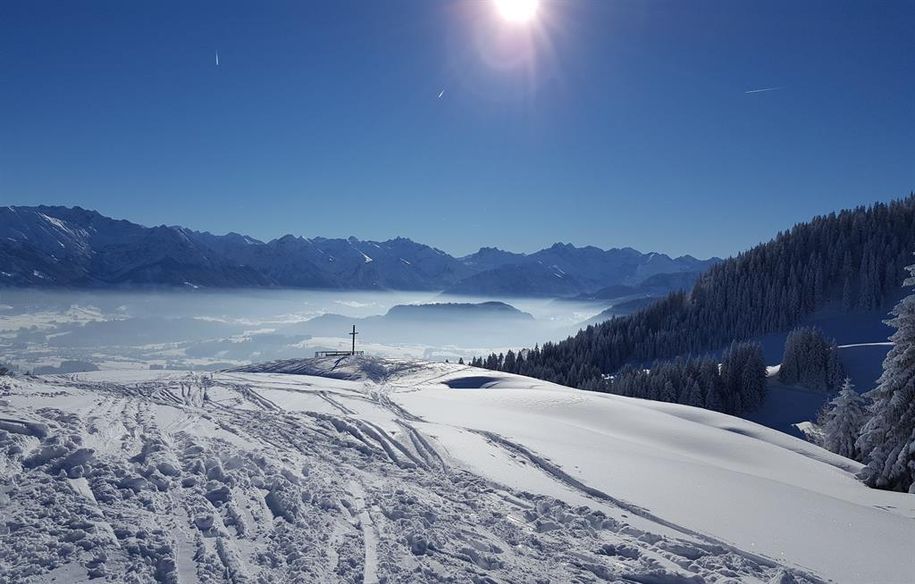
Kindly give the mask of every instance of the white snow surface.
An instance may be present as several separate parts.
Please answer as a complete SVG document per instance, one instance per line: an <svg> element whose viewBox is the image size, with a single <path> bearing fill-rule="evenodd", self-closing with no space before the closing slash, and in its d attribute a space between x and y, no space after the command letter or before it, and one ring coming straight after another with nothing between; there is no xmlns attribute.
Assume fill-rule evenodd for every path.
<svg viewBox="0 0 915 584"><path fill-rule="evenodd" d="M451 364L350 357L273 363L240 371L202 374L157 371L106 371L63 376L0 378L0 582L417 582L632 582L655 583L744 582L912 582L915 560L909 550L915 538L915 497L867 489L853 477L861 465L789 436L733 417L688 407L578 391L531 379Z"/></svg>

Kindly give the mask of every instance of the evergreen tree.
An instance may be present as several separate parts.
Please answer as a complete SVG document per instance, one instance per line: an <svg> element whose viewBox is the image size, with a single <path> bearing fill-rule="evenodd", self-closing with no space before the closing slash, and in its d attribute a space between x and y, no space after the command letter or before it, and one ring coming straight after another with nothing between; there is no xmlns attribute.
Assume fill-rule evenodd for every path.
<svg viewBox="0 0 915 584"><path fill-rule="evenodd" d="M820 330L812 327L802 327L792 331L786 339L783 359L779 374L779 380L783 383L791 385L800 385L811 389L830 390L838 388L844 377L844 370L838 356L838 348L834 340L826 339Z"/></svg>
<svg viewBox="0 0 915 584"><path fill-rule="evenodd" d="M823 446L827 449L847 458L860 460L856 442L866 417L864 402L864 398L856 392L850 378L846 378L842 388L837 397L830 401L822 421L823 437Z"/></svg>
<svg viewBox="0 0 915 584"><path fill-rule="evenodd" d="M755 411L764 403L767 393L767 372L761 346L756 344L750 346L745 353L742 372L741 394L743 398L743 405L744 411L749 412Z"/></svg>
<svg viewBox="0 0 915 584"><path fill-rule="evenodd" d="M668 378L663 385L663 389L660 396L660 400L665 402L676 403L677 401L677 393L672 380L668 374Z"/></svg>
<svg viewBox="0 0 915 584"><path fill-rule="evenodd" d="M690 378L686 383L686 387L681 403L696 407L705 407L705 400L704 395L698 380L694 378Z"/></svg>
<svg viewBox="0 0 915 584"><path fill-rule="evenodd" d="M513 373L517 373L516 366L516 360L514 351L508 349L502 362L502 370Z"/></svg>
<svg viewBox="0 0 915 584"><path fill-rule="evenodd" d="M719 365L713 361L708 361L701 364L700 369L700 377L704 390L704 397L705 407L714 411L724 411L724 404L722 394L722 386Z"/></svg>
<svg viewBox="0 0 915 584"><path fill-rule="evenodd" d="M868 410L869 418L865 424L857 446L867 464L860 477L870 486L892 490L915 492L915 294L911 294L902 300L891 313L893 318L886 322L897 329L890 339L895 344L884 360L883 371L876 388L867 394L872 402ZM908 268L911 276L904 284L908 287L915 286L915 265Z"/></svg>

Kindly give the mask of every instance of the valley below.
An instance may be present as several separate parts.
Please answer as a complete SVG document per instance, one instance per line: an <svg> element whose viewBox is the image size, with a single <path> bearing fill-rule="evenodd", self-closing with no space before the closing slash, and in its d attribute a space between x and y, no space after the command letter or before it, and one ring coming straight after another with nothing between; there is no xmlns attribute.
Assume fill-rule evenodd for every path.
<svg viewBox="0 0 915 584"><path fill-rule="evenodd" d="M317 351L348 349L351 341L347 334L355 324L360 332L357 342L361 348L379 356L421 358L436 361L467 359L476 355L539 343L573 334L585 321L607 308L604 301L501 297L453 297L434 292L412 292L257 290L61 291L26 289L0 290L0 352L3 362L23 372L70 373L100 369L170 369L210 371L261 361L309 357Z"/></svg>

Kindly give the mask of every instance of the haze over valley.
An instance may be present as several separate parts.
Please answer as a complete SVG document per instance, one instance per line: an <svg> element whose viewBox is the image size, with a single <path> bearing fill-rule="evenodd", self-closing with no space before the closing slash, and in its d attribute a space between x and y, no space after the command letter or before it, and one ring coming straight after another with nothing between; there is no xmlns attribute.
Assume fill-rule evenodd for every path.
<svg viewBox="0 0 915 584"><path fill-rule="evenodd" d="M6 363L21 371L56 372L64 363L63 373L97 369L146 368L213 370L261 361L310 356L316 351L346 349L351 345L347 334L354 323L360 331L359 348L383 356L454 360L563 337L577 331L581 324L603 310L604 304L582 301L558 301L553 299L501 297L505 311L479 309L490 298L451 297L435 292L275 290L232 290L80 291L6 289L0 292L0 347ZM445 302L456 305L454 319L424 313ZM419 306L419 313L398 315L395 307Z"/></svg>

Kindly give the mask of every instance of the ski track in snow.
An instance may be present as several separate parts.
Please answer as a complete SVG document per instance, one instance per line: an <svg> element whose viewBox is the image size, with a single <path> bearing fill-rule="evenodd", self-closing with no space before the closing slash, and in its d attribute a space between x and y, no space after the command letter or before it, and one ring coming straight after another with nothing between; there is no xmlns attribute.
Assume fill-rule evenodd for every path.
<svg viewBox="0 0 915 584"><path fill-rule="evenodd" d="M603 582L682 583L719 582L823 582L818 577L663 520L583 483L528 448L493 433L472 431L509 456L525 459L549 479L579 492L593 504L574 506L550 496L515 490L462 467L436 440L427 423L392 401L391 392L414 391L462 369L364 360L356 371L339 361L323 368L309 361L297 366L302 374L320 377L231 372L203 375L158 372L106 373L0 380L0 574L0 583L101 581L134 583L401 582ZM262 368L262 372L289 370L289 364Z"/></svg>

